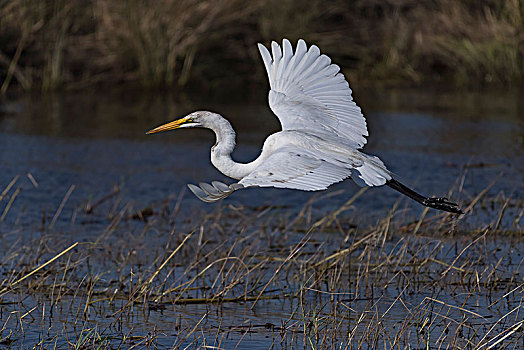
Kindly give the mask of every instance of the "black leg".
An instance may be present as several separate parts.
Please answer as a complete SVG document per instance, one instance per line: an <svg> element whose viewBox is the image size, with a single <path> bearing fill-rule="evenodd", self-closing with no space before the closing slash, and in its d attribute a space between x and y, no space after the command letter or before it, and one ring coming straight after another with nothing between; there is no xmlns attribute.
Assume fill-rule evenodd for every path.
<svg viewBox="0 0 524 350"><path fill-rule="evenodd" d="M403 194L411 198L425 206L449 212L453 213L462 214L463 212L456 203L451 202L446 198L425 197L419 194L401 183L394 179L389 180L385 183L390 187Z"/></svg>

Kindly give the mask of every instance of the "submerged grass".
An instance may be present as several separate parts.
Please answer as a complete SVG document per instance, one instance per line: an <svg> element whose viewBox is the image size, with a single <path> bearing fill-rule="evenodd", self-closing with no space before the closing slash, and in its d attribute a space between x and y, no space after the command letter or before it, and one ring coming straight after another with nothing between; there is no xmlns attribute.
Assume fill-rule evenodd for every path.
<svg viewBox="0 0 524 350"><path fill-rule="evenodd" d="M407 82L411 84L446 81L469 86L488 83L523 83L524 0L479 1L459 0L442 0L419 2L408 0L386 1L315 1L269 0L265 1L215 0L211 1L181 0L152 1L140 0L117 2L106 0L89 1L75 0L30 1L14 0L0 3L0 91L3 96L11 87L26 90L80 89L94 85L140 84L146 88L170 87L190 82L207 89L222 79L230 82L261 81L265 78L261 67L256 68L260 74L253 74L253 67L259 66L255 43L288 38L294 40L301 38L317 44L354 79L378 82Z"/></svg>
<svg viewBox="0 0 524 350"><path fill-rule="evenodd" d="M354 213L354 202L365 193L360 191L338 209L319 217L314 214L317 196L296 212L274 207L252 208L220 203L210 212L182 207L183 195L141 209L120 200L118 192L113 189L109 194L77 208L70 220L44 217L39 229L9 225L2 226L0 272L0 344L14 348L98 349L133 348L232 348L236 347L341 349L376 348L409 348L517 349L524 343L523 214L523 199L491 197L484 191L470 198L462 194L463 204L473 216L489 206L493 222L469 229L462 218L426 209L419 217L410 218L398 203L374 224L363 224ZM18 181L18 176L3 189L0 204L9 211L6 201L12 198ZM89 222L104 223L91 227Z"/></svg>

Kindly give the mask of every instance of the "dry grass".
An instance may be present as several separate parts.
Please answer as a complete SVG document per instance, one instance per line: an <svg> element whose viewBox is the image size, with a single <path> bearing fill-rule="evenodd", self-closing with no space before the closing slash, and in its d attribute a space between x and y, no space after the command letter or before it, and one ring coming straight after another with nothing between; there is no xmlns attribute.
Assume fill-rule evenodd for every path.
<svg viewBox="0 0 524 350"><path fill-rule="evenodd" d="M2 227L0 302L0 343L17 348L196 348L228 348L254 346L273 348L419 348L516 349L523 344L523 227L524 202L518 199L488 198L486 190L471 198L462 195L470 215L477 215L483 207L492 206L492 224L464 231L465 219L434 211L424 211L419 218L408 219L398 203L374 225L363 225L352 212L355 200L365 192L359 192L340 208L319 218L315 214L316 196L297 213L276 207L253 208L232 206L224 202L208 213L185 207L183 194L141 209L120 200L118 189L76 208L70 222L43 218L41 230L13 225ZM16 197L17 177L2 192L0 203L9 216L9 200Z"/></svg>
<svg viewBox="0 0 524 350"><path fill-rule="evenodd" d="M295 40L301 37L317 44L357 80L419 83L451 80L460 85L476 85L480 83L520 83L523 77L524 4L522 0L491 1L443 0L424 2L409 0L385 1L317 1L301 2L286 0L251 1L229 0L202 1L190 0L173 0L159 1L137 0L122 2L107 1L56 0L42 2L16 0L0 3L0 67L1 93L5 94L10 87L28 90L82 89L87 86L138 83L147 88L183 85L190 82L207 88L221 79L258 81L264 78L261 67L256 68L260 74L253 74L254 61L259 65L255 44L285 37Z"/></svg>

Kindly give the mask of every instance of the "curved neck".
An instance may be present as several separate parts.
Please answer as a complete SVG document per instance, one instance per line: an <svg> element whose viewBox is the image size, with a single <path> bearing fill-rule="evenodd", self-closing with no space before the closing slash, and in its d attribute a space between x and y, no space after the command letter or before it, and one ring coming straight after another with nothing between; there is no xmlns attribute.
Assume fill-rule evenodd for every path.
<svg viewBox="0 0 524 350"><path fill-rule="evenodd" d="M237 179L241 179L251 173L261 161L261 156L252 162L244 164L235 162L231 157L231 154L235 147L235 132L230 123L223 117L215 124L209 128L214 131L216 138L216 142L211 151L211 161L214 166L226 176Z"/></svg>

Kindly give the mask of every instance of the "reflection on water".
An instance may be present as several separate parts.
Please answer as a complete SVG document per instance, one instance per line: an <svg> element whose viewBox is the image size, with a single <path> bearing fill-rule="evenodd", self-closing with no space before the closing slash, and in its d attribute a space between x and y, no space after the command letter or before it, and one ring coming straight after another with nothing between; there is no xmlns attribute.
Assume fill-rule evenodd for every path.
<svg viewBox="0 0 524 350"><path fill-rule="evenodd" d="M250 101L222 101L198 94L194 96L148 95L135 93L101 94L94 93L53 95L42 98L27 96L4 104L0 110L0 132L52 136L64 138L121 138L144 140L144 132L153 126L179 117L195 110L206 109L218 112L230 119L238 132L239 142L257 145L270 133L279 129L279 124L267 105L264 95ZM505 156L516 151L522 152L524 145L524 95L515 93L444 93L403 90L386 91L369 91L357 92L356 99L366 115L371 133L369 139L371 146L378 142L395 142L400 146L428 146L440 153L453 148L455 153L474 156L487 149L483 146L489 143L494 154ZM184 141L197 137L202 140L205 134L188 131L171 138L171 142ZM432 137L434 142L422 142L426 137ZM391 147L380 143L380 147Z"/></svg>
<svg viewBox="0 0 524 350"><path fill-rule="evenodd" d="M210 109L229 118L237 131L237 149L233 156L237 161L249 161L258 155L263 141L267 135L279 129L279 123L267 106L264 96L254 101L228 103L200 95L176 99L171 95L109 94L59 94L42 98L25 97L8 103L2 110L13 112L0 115L0 164L3 170L0 176L0 184L4 186L15 176L30 173L40 184L36 189L26 177L18 203L25 202L27 218L36 219L44 209L50 211L56 208L71 185L76 185L70 204L78 204L106 193L115 185L123 186L125 197L141 206L177 193L189 182L218 180L229 181L209 163L209 148L214 142L214 135L209 130L193 129L146 136L144 131L198 109ZM500 176L490 192L495 195L501 191L518 198L524 197L523 179L524 165L524 103L520 96L509 93L496 96L489 94L428 93L409 91L359 92L356 97L366 113L370 135L365 151L380 156L400 180L429 195L443 195L456 184L459 176L466 174L459 200L468 201ZM226 201L258 206L273 202L277 198L284 206L297 207L312 197L309 192L269 189L249 189L236 193ZM384 212L399 196L390 189L380 188L371 190L359 200L357 210ZM347 193L321 204L320 211L325 211L342 204L357 188L349 181L332 186L333 191L344 189ZM186 201L205 209L210 207L187 196ZM416 212L422 210L417 203L404 202ZM365 199L373 193L373 200Z"/></svg>

